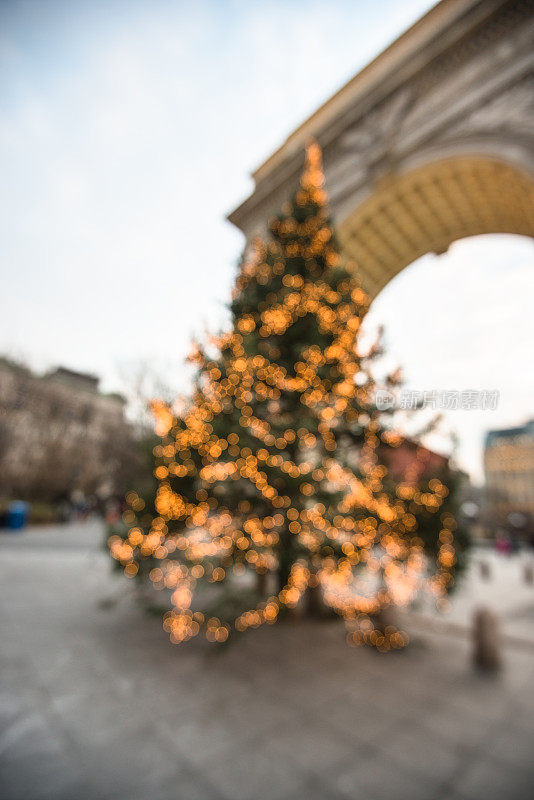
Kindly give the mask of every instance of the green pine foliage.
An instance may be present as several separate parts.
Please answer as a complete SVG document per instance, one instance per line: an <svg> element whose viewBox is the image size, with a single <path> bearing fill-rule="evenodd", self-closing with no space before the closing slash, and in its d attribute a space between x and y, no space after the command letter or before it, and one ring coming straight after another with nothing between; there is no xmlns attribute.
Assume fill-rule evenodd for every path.
<svg viewBox="0 0 534 800"><path fill-rule="evenodd" d="M416 593L422 577L414 577L414 566L428 553L435 565L428 585L438 599L449 590L456 561L452 516L444 508L450 494L440 478L430 479L426 488L395 484L378 458L379 448L398 442L375 407L376 385L358 345L359 328L369 301L342 259L329 218L319 147L313 143L308 149L305 168L296 195L269 224L268 240L255 242L240 267L230 309L230 330L194 347L191 357L197 369L193 394L182 414L176 415L163 403L155 405L158 432L163 440L155 447L157 488L151 525L133 525L127 536L110 541L112 553L130 575L148 570L156 587L171 589L173 607L163 623L175 642L185 641L203 630L212 641L225 641L231 632L274 622L281 614L297 605L305 592L319 592L326 603L347 620L354 641L369 641L383 650L404 645L405 637L395 629L377 632L359 624L395 601L395 581ZM380 574L374 585L368 577Z"/></svg>

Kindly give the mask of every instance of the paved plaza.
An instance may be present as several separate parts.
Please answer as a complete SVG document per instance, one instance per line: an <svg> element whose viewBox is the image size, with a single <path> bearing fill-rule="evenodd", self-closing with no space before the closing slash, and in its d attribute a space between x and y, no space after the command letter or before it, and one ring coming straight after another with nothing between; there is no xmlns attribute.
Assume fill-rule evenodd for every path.
<svg viewBox="0 0 534 800"><path fill-rule="evenodd" d="M90 523L0 536L1 615L0 796L3 800L83 800L91 798L141 800L360 800L503 800L533 796L532 736L534 731L534 640L533 629L534 587L520 584L519 562L493 563L493 587L478 581L476 568L453 606L453 623L443 632L415 620L409 649L384 656L368 650L347 648L340 622L289 622L251 632L221 652L196 641L177 647L170 644L158 620L132 602L130 583L112 572L106 555L101 549L102 525ZM469 665L469 638L454 630L481 596L505 608L505 628L510 635L505 651L505 668L497 678L476 674ZM515 607L522 612L520 628L511 621Z"/></svg>

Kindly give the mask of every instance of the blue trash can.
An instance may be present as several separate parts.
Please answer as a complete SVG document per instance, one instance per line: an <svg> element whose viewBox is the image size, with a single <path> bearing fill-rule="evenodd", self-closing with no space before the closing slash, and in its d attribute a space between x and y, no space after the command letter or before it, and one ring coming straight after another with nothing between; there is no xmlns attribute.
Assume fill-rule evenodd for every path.
<svg viewBox="0 0 534 800"><path fill-rule="evenodd" d="M29 508L27 503L20 501L13 501L8 506L6 514L6 526L8 530L15 531L19 531L25 528L27 524Z"/></svg>

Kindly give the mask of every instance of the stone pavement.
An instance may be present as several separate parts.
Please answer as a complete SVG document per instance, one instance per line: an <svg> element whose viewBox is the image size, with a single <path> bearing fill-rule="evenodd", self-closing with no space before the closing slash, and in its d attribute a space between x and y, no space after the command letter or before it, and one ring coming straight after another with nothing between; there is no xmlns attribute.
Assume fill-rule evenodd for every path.
<svg viewBox="0 0 534 800"><path fill-rule="evenodd" d="M531 642L534 647L534 584L525 581L525 570L527 566L534 567L534 554L532 550L524 550L511 556L498 555L493 548L477 546L473 548L467 572L460 580L457 588L451 598L451 608L446 614L439 614L427 604L420 607L426 616L455 624L470 625L475 609L480 606L489 607L500 615L502 631L506 636ZM484 564L489 572L486 578L480 568Z"/></svg>
<svg viewBox="0 0 534 800"><path fill-rule="evenodd" d="M340 623L290 622L252 631L221 652L196 641L177 647L170 644L159 623L132 602L126 580L112 573L106 554L100 551L101 526L94 522L53 530L31 530L19 536L0 534L1 649L0 740L0 797L4 800L82 800L100 798L138 800L325 800L503 800L533 796L532 735L534 731L534 647L507 648L505 670L497 679L476 675L469 667L469 643L466 639L424 632L406 651L383 656L367 650L347 648Z"/></svg>

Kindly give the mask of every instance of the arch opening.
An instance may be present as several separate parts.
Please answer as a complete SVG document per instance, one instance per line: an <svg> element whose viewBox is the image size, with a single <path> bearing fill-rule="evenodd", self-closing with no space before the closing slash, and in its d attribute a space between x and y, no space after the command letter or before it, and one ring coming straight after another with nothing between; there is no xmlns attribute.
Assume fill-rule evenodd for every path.
<svg viewBox="0 0 534 800"><path fill-rule="evenodd" d="M469 474L474 484L482 486L484 482L483 450L486 431L517 426L532 418L532 398L534 391L534 378L529 370L531 343L534 337L534 319L529 310L529 301L534 290L534 240L517 235L491 234L466 238L454 244L442 259L427 254L399 272L373 300L362 327L365 346L372 342L380 328L385 327L385 355L375 367L378 378L401 366L405 381L398 394L399 405L413 393L426 397L425 409L412 420L403 420L407 433L417 430L437 414L443 421L438 431L423 440L424 445L450 456L452 442L442 432L454 432L456 439L456 463ZM442 405L443 394L453 392L472 393L472 404ZM484 392L497 392L496 404L490 407L480 402Z"/></svg>
<svg viewBox="0 0 534 800"><path fill-rule="evenodd" d="M373 299L387 283L404 268L427 253L444 253L455 240L487 233L504 233L534 236L534 182L530 176L513 165L500 160L484 157L462 157L432 163L398 176L391 175L381 179L374 193L347 217L339 226L339 236L343 251L356 265L364 288Z"/></svg>

